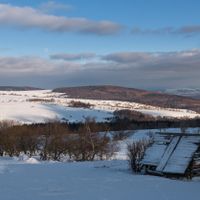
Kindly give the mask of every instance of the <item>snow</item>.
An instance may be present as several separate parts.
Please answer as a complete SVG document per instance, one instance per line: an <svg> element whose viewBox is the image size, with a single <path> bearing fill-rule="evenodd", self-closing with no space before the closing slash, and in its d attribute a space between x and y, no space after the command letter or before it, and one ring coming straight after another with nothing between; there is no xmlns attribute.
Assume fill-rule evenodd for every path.
<svg viewBox="0 0 200 200"><path fill-rule="evenodd" d="M188 112L186 112L186 110L181 111L177 109L177 111L175 110L176 111L164 110L144 110L138 109L137 111L147 114L149 114L155 116L155 117L159 116L163 117L166 116L179 117L177 118L182 117L190 117L188 118L192 117L191 118L198 116L200 116L200 115Z"/></svg>
<svg viewBox="0 0 200 200"><path fill-rule="evenodd" d="M41 90L37 91L0 91L0 109L1 111L0 116L0 120L7 119L12 119L21 121L23 123L36 123L43 122L48 119L52 119L56 117L56 116L61 119L64 118L71 122L76 122L84 120L83 116L97 117L96 121L106 121L105 117L106 118L112 117L115 110L126 109L134 110L153 115L154 116L159 116L182 117L186 116L192 118L200 115L192 111L176 109L170 109L152 106L131 102L100 100L74 99L66 98L66 96L61 93L55 93L50 90ZM94 105L91 109L87 109L77 108L68 107L70 101L74 100ZM41 99L48 100L52 99L55 101L51 103L37 102L29 102L28 99Z"/></svg>
<svg viewBox="0 0 200 200"><path fill-rule="evenodd" d="M175 200L195 200L199 199L200 178L195 178L191 181L187 181L186 179L178 180L166 179L168 178L138 174L134 174L129 168L126 160L126 152L122 145L122 149L120 152L121 158L119 157L110 161L80 162L58 162L42 161L37 157L30 158L27 156L8 158L10 157L0 157L0 189L1 199L6 200L20 200L24 199L33 200L55 200L53 199L62 200L68 199L73 200L95 200L93 199L102 200L104 199L109 200L120 200L124 199L129 200L135 199L156 200L164 199ZM121 144L125 144L125 142L140 139L148 136L144 134L150 130L141 130L134 134L131 138L121 142ZM168 129L167 132L180 132L180 129ZM152 132L156 132L159 130L151 130ZM188 130L192 132L193 128Z"/></svg>
<svg viewBox="0 0 200 200"><path fill-rule="evenodd" d="M154 200L158 199L195 200L199 199L199 192L200 181L197 179L191 182L172 180L164 178L144 175L136 175L127 170L127 165L125 161L116 161L101 162L69 163L55 163L53 164L47 163L40 165L28 165L23 163L19 164L7 164L9 168L5 173L0 174L1 180L1 185L0 189L1 195L1 199L8 200L19 200L23 199L36 200L36 199L43 200L52 200L56 199L59 200L66 199L75 200L79 199L84 200L93 200L95 199L100 200L105 199L109 200L136 199Z"/></svg>
<svg viewBox="0 0 200 200"><path fill-rule="evenodd" d="M191 161L191 158L197 150L198 149L198 145L194 143L199 143L199 136L191 136L189 137L183 136L180 141L177 147L170 158L166 166L163 171L164 172L176 173L180 173L184 174L185 170L186 172L187 167Z"/></svg>
<svg viewBox="0 0 200 200"><path fill-rule="evenodd" d="M34 158L30 158L26 155L25 155L19 160L21 160L25 163L34 164L39 164L41 163ZM16 160L17 160L16 156L15 159Z"/></svg>
<svg viewBox="0 0 200 200"><path fill-rule="evenodd" d="M67 107L42 103L24 102L14 102L6 103L2 102L4 103L0 103L0 109L1 111L0 116L0 120L7 119L11 119L18 120L23 122L32 123L36 123L43 122L48 119L52 119L56 117L56 116L60 118L60 119L65 118L72 122L82 121L83 120L83 116L97 116L97 121L105 121L106 116L107 117L111 117L112 115L107 113L107 111L103 111L99 112L98 110L94 109L93 110Z"/></svg>
<svg viewBox="0 0 200 200"><path fill-rule="evenodd" d="M42 161L37 157L30 158L25 155L18 157L0 157L0 189L1 199L6 200L20 200L24 199L33 200L55 200L53 199L62 200L66 199L75 200L107 200L136 199L155 200L160 199L179 200L195 200L200 199L199 194L200 178L195 178L191 181L184 180L173 180L161 177L139 174L134 174L129 168L126 159L126 143L146 137L149 137L145 134L150 130L141 130L134 133L134 135L129 139L119 142L121 149L110 161L80 162L64 162ZM165 109L141 104L127 102L78 99L83 102L88 102L95 105L93 109L81 109L68 107L68 103L73 99L66 99L63 94L53 93L49 90L41 91L0 92L0 120L5 119L14 119L19 120L24 123L43 122L48 118L51 119L57 116L60 118L65 118L71 122L83 120L83 116L96 116L98 121L105 121L105 117L112 117L112 112L117 109L129 109L136 110L156 116L173 116L180 117L185 116L194 117L198 115L193 111ZM34 102L27 102L31 98L37 98L50 99L52 98L56 101L52 103ZM167 129L166 132L180 132L180 129ZM159 131L154 129L149 131L155 132ZM189 133L195 129L188 129Z"/></svg>
<svg viewBox="0 0 200 200"><path fill-rule="evenodd" d="M177 136L173 138L171 142L167 148L167 149L164 154L160 161L160 162L157 167L156 170L157 171L164 171L162 170L166 167L164 166L168 167L166 165L170 157L178 142L179 142L180 136Z"/></svg>
<svg viewBox="0 0 200 200"><path fill-rule="evenodd" d="M150 138L147 135L147 134L150 130L153 133L159 132L159 130L158 129L149 129L145 130L141 130L135 131L136 132L131 137L131 138L118 142L120 143L120 147L121 149L116 156L117 159L120 160L126 160L126 147L128 142L133 142L133 140L138 140L144 138ZM161 132L166 133L164 132L172 133L181 133L181 132L180 128L170 128L163 131ZM199 128L189 128L187 131L187 133L194 133ZM158 154L159 154L163 152L158 152ZM130 130L131 132L135 132L134 131ZM163 145L158 145L161 146ZM127 131L129 131L128 129ZM164 153L164 150L163 151Z"/></svg>

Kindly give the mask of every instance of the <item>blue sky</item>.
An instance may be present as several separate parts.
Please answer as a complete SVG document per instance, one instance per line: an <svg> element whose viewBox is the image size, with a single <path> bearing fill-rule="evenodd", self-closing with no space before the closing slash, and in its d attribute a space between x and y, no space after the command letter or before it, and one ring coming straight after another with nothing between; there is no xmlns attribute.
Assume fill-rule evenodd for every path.
<svg viewBox="0 0 200 200"><path fill-rule="evenodd" d="M70 86L99 85L109 84L137 88L154 90L166 88L189 87L199 87L200 65L200 18L199 13L200 1L194 0L189 1L183 0L125 0L121 1L117 0L93 0L45 1L31 0L27 1L21 0L2 0L0 3L0 29L1 33L0 42L0 85L15 85L19 86L26 85L44 88L52 88Z"/></svg>

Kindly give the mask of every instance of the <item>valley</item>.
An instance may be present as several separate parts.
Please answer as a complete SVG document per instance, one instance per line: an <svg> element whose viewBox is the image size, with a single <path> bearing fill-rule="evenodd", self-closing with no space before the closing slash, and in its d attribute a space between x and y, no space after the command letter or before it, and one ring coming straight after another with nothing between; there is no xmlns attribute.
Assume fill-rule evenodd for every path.
<svg viewBox="0 0 200 200"><path fill-rule="evenodd" d="M56 117L56 115L59 119L63 119L63 118L69 122L79 122L84 120L83 116L87 116L96 117L98 122L104 121L108 118L112 117L115 110L124 110L122 109L134 110L155 116L178 117L187 117L192 118L200 116L197 112L191 110L174 108L167 108L156 106L154 106L133 102L114 100L100 100L89 99L73 98L69 95L64 93L54 92L51 90L33 90L29 91L0 91L0 110L1 108L0 120L7 119L11 119L18 120L24 123L41 123L48 119L52 119ZM78 101L82 102L86 104L91 104L92 106L86 109L82 108L69 107L70 101Z"/></svg>

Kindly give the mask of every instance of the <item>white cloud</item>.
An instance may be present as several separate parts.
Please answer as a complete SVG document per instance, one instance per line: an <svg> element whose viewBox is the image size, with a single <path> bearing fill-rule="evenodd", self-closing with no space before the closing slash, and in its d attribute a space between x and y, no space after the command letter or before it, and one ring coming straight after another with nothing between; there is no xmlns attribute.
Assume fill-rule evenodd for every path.
<svg viewBox="0 0 200 200"><path fill-rule="evenodd" d="M90 59L95 57L96 55L97 54L89 53L73 54L69 54L63 53L65 54L56 54L50 55L50 58L53 59L59 59L61 60L72 61L86 59Z"/></svg>
<svg viewBox="0 0 200 200"><path fill-rule="evenodd" d="M40 10L45 13L53 12L53 11L58 9L62 9L66 10L67 9L71 9L69 10L73 9L73 6L66 4L57 4L53 1L50 1L46 3L41 3L41 5L39 7Z"/></svg>
<svg viewBox="0 0 200 200"><path fill-rule="evenodd" d="M15 28L26 29L38 28L42 30L56 32L66 32L73 31L84 34L108 35L117 34L124 29L124 26L118 24L114 22L106 21L97 22L89 20L85 18L68 18L64 16L59 17L54 15L50 15L42 13L40 11L30 7L21 7L13 6L9 4L0 4L0 26L7 27Z"/></svg>

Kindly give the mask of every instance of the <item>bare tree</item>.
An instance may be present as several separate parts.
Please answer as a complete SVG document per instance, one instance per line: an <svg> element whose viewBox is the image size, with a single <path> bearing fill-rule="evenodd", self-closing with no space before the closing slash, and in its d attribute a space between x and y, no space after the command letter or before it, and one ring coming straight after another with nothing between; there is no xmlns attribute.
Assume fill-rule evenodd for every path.
<svg viewBox="0 0 200 200"><path fill-rule="evenodd" d="M187 120L187 118L183 118L185 119L181 120L180 126L181 130L182 133L185 134L187 129L189 128Z"/></svg>
<svg viewBox="0 0 200 200"><path fill-rule="evenodd" d="M15 156L13 155L19 156L19 150L17 144L17 138L15 134L13 133L12 128L16 125L20 125L20 122L13 120L4 120L0 121L0 155L3 156L3 153L6 152L10 157Z"/></svg>
<svg viewBox="0 0 200 200"><path fill-rule="evenodd" d="M112 141L110 137L108 137L108 133L110 133L108 126L104 129L107 131L100 133L99 128L95 122L95 119L90 117L86 117L84 127L81 129L79 129L79 134L78 132L75 138L74 136L75 142L73 152L74 159L78 161L92 161L96 158L101 159L102 161L104 154L107 158L112 156L114 151L116 151L117 147L117 142Z"/></svg>
<svg viewBox="0 0 200 200"><path fill-rule="evenodd" d="M149 145L150 143L150 139L144 138L143 138L139 140L135 140L131 143L127 143L127 151L128 163L131 168L134 172L136 172L140 171L140 168L138 164L138 161L141 160L142 156L143 156L146 149Z"/></svg>
<svg viewBox="0 0 200 200"><path fill-rule="evenodd" d="M155 134L151 131L149 131L144 134L148 136L149 136L150 139L152 139L154 135Z"/></svg>

